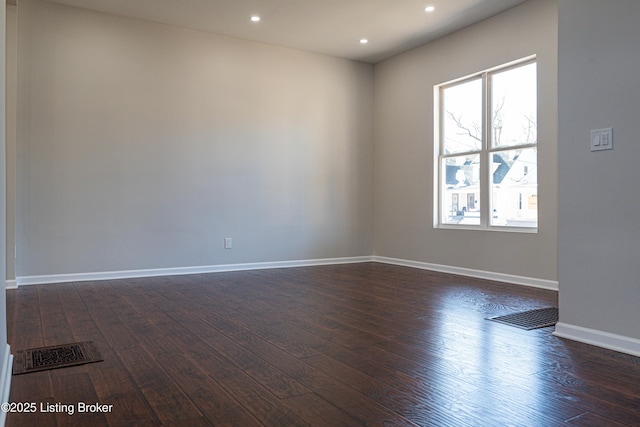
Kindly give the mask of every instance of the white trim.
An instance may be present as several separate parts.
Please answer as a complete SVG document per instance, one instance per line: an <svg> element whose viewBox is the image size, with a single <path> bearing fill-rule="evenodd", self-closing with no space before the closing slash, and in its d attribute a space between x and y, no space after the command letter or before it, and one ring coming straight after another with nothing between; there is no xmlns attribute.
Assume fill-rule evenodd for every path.
<svg viewBox="0 0 640 427"><path fill-rule="evenodd" d="M521 233L538 234L538 227L530 227L500 226L488 225L484 227L480 225L474 225L466 224L462 225L450 224L435 224L433 228L448 230L468 230L483 231L496 232L517 233Z"/></svg>
<svg viewBox="0 0 640 427"><path fill-rule="evenodd" d="M549 280L507 274L459 267L434 264L416 261L376 256L374 256L373 261L377 262L397 265L440 272L496 281L539 288L550 290L558 291L558 282Z"/></svg>
<svg viewBox="0 0 640 427"><path fill-rule="evenodd" d="M169 268L88 273L59 274L55 275L23 276L16 278L17 286L74 282L108 280L137 278L194 274L250 270L284 268L325 265L347 264L352 263L372 262L374 257L368 256L356 257L332 258L309 260L301 260L251 263Z"/></svg>
<svg viewBox="0 0 640 427"><path fill-rule="evenodd" d="M472 269L393 258L376 256L362 256L360 257L328 258L324 259L283 261L233 264L204 266L119 271L46 275L17 277L15 281L17 286L74 282L108 280L194 274L265 269L285 268L370 262L376 262L403 266L496 281L558 291L558 282L547 280ZM9 280L6 285L9 289Z"/></svg>
<svg viewBox="0 0 640 427"><path fill-rule="evenodd" d="M559 321L556 325L553 335L562 338L570 339L576 341L620 352L640 357L640 339L624 336L565 323Z"/></svg>
<svg viewBox="0 0 640 427"><path fill-rule="evenodd" d="M6 289L17 289L17 280L13 279L11 280L6 280Z"/></svg>
<svg viewBox="0 0 640 427"><path fill-rule="evenodd" d="M0 403L5 403L9 402L11 381L12 377L13 356L10 351L10 346L7 344L5 344L3 361L2 362L2 368L0 374L0 390L1 394L0 399ZM4 426L6 419L6 411L0 411L0 426Z"/></svg>

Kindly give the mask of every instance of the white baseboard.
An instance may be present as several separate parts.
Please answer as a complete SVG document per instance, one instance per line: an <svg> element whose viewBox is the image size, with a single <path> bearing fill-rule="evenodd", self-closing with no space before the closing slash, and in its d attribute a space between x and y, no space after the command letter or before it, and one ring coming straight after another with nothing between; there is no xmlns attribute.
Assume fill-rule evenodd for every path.
<svg viewBox="0 0 640 427"><path fill-rule="evenodd" d="M14 278L13 280L6 280L6 289L17 289L17 282Z"/></svg>
<svg viewBox="0 0 640 427"><path fill-rule="evenodd" d="M553 335L559 337L569 339L580 342L640 357L640 340L633 338L578 326L560 322L556 324Z"/></svg>
<svg viewBox="0 0 640 427"><path fill-rule="evenodd" d="M368 256L356 257L332 258L322 259L267 262L187 267L137 270L102 272L28 276L16 277L17 286L74 282L108 280L166 276L196 274L250 270L284 268L325 265L331 265L355 263L372 262L374 257Z"/></svg>
<svg viewBox="0 0 640 427"><path fill-rule="evenodd" d="M5 344L4 352L1 363L0 380L0 388L1 396L0 403L4 403L9 402L10 394L10 390L12 374L13 356L10 351L10 345ZM6 421L6 411L0 411L0 426L4 426Z"/></svg>
<svg viewBox="0 0 640 427"><path fill-rule="evenodd" d="M202 266L153 269L101 272L30 276L19 276L11 285L7 280L7 288L15 288L26 285L49 284L57 283L91 281L137 278L222 272L297 267L372 262L377 262L459 275L552 290L558 291L558 282L554 281L465 268L378 256L362 256L358 257L330 258L322 259L266 262Z"/></svg>
<svg viewBox="0 0 640 427"><path fill-rule="evenodd" d="M441 265L409 260L384 257L374 256L373 261L378 262L409 267L459 275L470 277L490 280L521 285L551 290L558 291L558 281L553 281L542 279L485 271L452 266Z"/></svg>

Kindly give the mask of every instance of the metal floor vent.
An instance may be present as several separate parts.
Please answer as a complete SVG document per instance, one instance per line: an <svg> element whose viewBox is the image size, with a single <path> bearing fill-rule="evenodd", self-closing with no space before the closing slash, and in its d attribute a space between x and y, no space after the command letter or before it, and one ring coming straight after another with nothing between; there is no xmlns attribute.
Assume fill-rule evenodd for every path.
<svg viewBox="0 0 640 427"><path fill-rule="evenodd" d="M95 345L92 341L85 341L57 346L41 347L17 351L14 357L13 370L14 375L45 370L79 365L89 363L98 362L103 360Z"/></svg>
<svg viewBox="0 0 640 427"><path fill-rule="evenodd" d="M511 314L491 317L486 319L527 330L542 328L555 325L558 321L558 309L555 307L547 308L537 309Z"/></svg>

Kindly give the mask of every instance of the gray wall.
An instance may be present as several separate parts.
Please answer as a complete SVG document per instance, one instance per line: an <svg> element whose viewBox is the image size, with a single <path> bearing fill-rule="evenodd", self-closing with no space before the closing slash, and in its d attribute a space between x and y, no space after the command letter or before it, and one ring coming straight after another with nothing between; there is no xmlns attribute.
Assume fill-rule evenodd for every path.
<svg viewBox="0 0 640 427"><path fill-rule="evenodd" d="M463 30L375 65L375 255L522 276L555 281L557 277L557 8L555 0L535 0ZM438 84L527 56L537 53L539 106L539 232L534 234L488 231L433 229L434 198L433 87Z"/></svg>
<svg viewBox="0 0 640 427"><path fill-rule="evenodd" d="M6 212L6 278L11 280L15 279L14 263L15 231L15 183L16 173L15 169L16 151L16 117L17 95L17 5L6 5L6 41L5 45L6 51L6 104L6 112L5 116L6 124L6 196L7 207Z"/></svg>
<svg viewBox="0 0 640 427"><path fill-rule="evenodd" d="M7 329L6 292L4 282L6 275L6 245L0 245L0 280L3 285L0 294L0 375L4 382L0 386L0 401L5 402L9 400L8 391L11 380L11 359L9 346L7 344ZM6 168L5 123L5 55L6 51L5 42L5 37L6 7L4 1L0 6L0 104L2 107L0 110L0 212L6 212ZM0 221L0 242L6 242L6 220ZM6 418L6 411L0 412L0 424L3 425ZM5 396L5 389L7 393Z"/></svg>
<svg viewBox="0 0 640 427"><path fill-rule="evenodd" d="M42 2L23 0L19 1L18 66L17 240L18 244L17 276L25 276L164 268L370 255L372 250L373 166L373 69L371 65ZM233 250L222 249L224 237L233 237Z"/></svg>
<svg viewBox="0 0 640 427"><path fill-rule="evenodd" d="M620 0L605 2L598 0L559 0L559 223L559 295L561 323L640 339L639 309L640 305L640 227L636 222L640 208L638 184L640 180L640 128L640 86L637 81L640 69L640 3L636 0ZM614 150L590 153L590 130L613 126Z"/></svg>

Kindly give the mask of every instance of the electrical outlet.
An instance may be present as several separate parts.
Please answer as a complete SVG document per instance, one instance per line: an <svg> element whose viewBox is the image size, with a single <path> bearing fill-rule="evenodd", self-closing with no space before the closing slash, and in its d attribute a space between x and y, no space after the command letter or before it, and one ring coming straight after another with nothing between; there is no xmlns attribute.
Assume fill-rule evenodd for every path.
<svg viewBox="0 0 640 427"><path fill-rule="evenodd" d="M225 238L224 241L224 248L227 249L231 249L232 247L232 238Z"/></svg>

